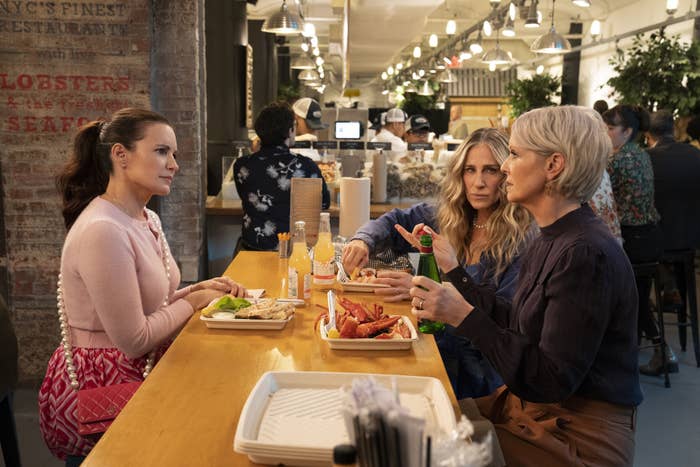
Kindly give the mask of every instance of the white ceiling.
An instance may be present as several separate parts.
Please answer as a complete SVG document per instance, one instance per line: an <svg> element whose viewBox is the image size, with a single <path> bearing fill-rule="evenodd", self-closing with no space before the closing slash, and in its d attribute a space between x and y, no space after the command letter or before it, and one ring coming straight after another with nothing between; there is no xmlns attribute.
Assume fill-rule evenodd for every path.
<svg viewBox="0 0 700 467"><path fill-rule="evenodd" d="M420 44L425 54L428 50L427 39L431 33L439 34L439 48L450 38L444 33L446 21L451 18L457 20L457 34L474 26L489 14L491 7L488 0L349 0L350 10L348 25L349 32L348 61L351 82L356 86L377 78L388 66L409 58L413 47ZM328 42L341 42L343 15L343 0L288 0L289 8L295 11L300 3L306 20L315 23L321 53L328 67L333 67L337 76L342 72L339 57L328 56ZM633 3L638 0L591 0L591 8L582 8L573 4L571 0L557 0L555 6L555 26L560 33L568 32L569 23L573 20L584 22L584 34L593 19L604 20L610 12ZM503 49L511 51L516 60L525 61L535 57L529 51L529 46L534 39L545 32L551 18L552 0L540 0L539 9L543 16L542 27L535 29L523 28L524 21L518 17L516 21L516 38L500 38ZM282 0L259 0L255 6L248 5L248 17L263 19L279 9ZM289 38L292 54L303 53L299 47L301 40L300 35ZM504 7L510 0L500 0ZM515 0L516 5L523 0ZM475 61L474 66L482 66Z"/></svg>

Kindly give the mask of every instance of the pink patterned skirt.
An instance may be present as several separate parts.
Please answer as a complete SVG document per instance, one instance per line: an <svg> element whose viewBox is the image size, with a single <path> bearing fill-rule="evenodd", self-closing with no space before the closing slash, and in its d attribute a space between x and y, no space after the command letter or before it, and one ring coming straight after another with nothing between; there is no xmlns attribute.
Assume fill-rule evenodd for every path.
<svg viewBox="0 0 700 467"><path fill-rule="evenodd" d="M49 360L47 371L38 395L41 433L47 446L56 457L63 460L69 455L86 456L97 441L94 437L87 438L79 435L77 427L77 393L71 386L66 367L63 347L58 347ZM79 348L73 347L73 362L81 389L86 389L143 380L142 374L146 363L146 357L133 360L128 359L122 352L115 348ZM156 363L167 348L166 344L157 351Z"/></svg>

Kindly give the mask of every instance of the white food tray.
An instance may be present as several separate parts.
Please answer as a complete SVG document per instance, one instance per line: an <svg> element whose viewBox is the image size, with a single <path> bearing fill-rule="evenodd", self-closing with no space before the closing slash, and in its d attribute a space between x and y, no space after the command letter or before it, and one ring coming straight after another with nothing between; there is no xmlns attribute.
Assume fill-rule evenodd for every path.
<svg viewBox="0 0 700 467"><path fill-rule="evenodd" d="M411 338L393 339L355 338L329 338L322 320L319 326L320 330L321 339L327 342L331 349L346 350L395 350L410 349L412 345L418 338L417 332L410 319L402 315L401 320L410 328Z"/></svg>
<svg viewBox="0 0 700 467"><path fill-rule="evenodd" d="M278 330L283 329L288 322L294 317L294 314L290 315L287 319L283 320L261 319L234 319L232 313L226 312L217 312L210 318L200 315L200 320L203 321L208 328L219 329L266 330Z"/></svg>
<svg viewBox="0 0 700 467"><path fill-rule="evenodd" d="M373 376L378 383L388 388L392 387L392 378L395 378L401 405L407 409L411 415L426 419L426 429L437 428L444 431L453 430L456 425L454 411L444 387L438 379L427 377L376 375L355 373L294 372L266 372L251 391L240 415L234 441L234 451L248 455L251 461L268 464L281 464L298 466L329 465L332 460L332 450L335 445L350 442L342 412L345 402L345 394L340 389L344 386L350 386L355 378Z"/></svg>

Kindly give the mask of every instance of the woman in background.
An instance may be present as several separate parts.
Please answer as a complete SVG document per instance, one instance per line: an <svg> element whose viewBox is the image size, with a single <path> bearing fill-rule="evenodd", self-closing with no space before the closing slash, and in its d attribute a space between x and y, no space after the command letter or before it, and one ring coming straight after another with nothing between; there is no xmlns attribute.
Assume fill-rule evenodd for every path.
<svg viewBox="0 0 700 467"><path fill-rule="evenodd" d="M613 154L608 163L607 170L610 176L620 222L624 249L632 263L657 262L663 254L663 241L662 232L658 224L660 218L654 203L654 175L650 155L636 143L639 135L649 129L649 113L639 106L617 105L603 114L613 148ZM638 333L640 337L644 334L654 344L661 344L660 333L649 304L651 285L651 278L636 278L639 302ZM667 345L666 350L666 364L669 372L678 372L678 359ZM648 365L643 366L647 373L660 374L661 369L659 364L652 368ZM652 360L659 361L661 352L657 345L656 355Z"/></svg>
<svg viewBox="0 0 700 467"><path fill-rule="evenodd" d="M146 110L126 108L115 113L110 121L94 121L82 127L76 137L72 156L58 177L57 184L63 199L63 215L68 232L62 251L59 281L59 298L62 327L68 334L69 349L59 346L51 357L39 395L40 426L43 437L51 452L71 466L79 465L96 441L78 434L76 411L77 390L142 380L165 350L169 342L195 311L226 293L243 296L246 289L226 277L211 279L177 290L180 279L180 271L170 252L157 215L145 207L152 195L168 195L179 166L176 161L177 143L172 126L162 115Z"/></svg>

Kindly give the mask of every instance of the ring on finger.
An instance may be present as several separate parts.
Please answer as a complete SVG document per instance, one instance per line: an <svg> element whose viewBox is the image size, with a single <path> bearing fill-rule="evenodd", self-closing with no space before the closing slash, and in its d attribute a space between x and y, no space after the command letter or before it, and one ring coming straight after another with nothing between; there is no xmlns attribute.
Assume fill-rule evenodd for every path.
<svg viewBox="0 0 700 467"><path fill-rule="evenodd" d="M422 310L423 310L424 300L425 299L420 299L420 300L417 306L417 309Z"/></svg>

